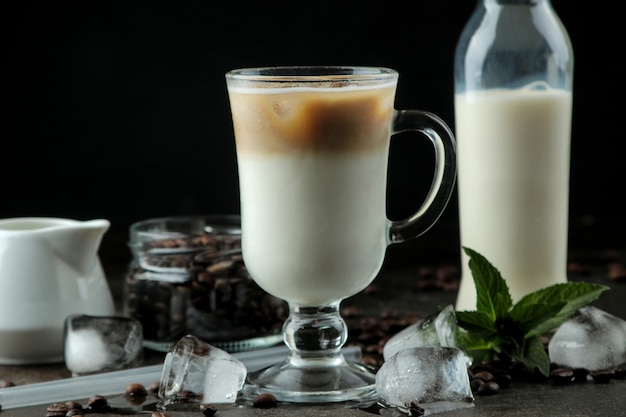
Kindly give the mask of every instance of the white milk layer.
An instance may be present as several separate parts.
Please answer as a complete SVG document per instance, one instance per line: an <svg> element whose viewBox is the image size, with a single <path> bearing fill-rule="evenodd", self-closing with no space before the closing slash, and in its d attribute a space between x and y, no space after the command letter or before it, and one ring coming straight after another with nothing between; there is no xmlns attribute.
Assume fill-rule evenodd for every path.
<svg viewBox="0 0 626 417"><path fill-rule="evenodd" d="M566 282L570 145L572 94L561 90L537 90L528 88L519 90L493 90L456 95L455 101L458 171L458 181L461 245L481 253L499 270L507 283L514 302L528 293L553 284ZM468 266L468 256L462 253L462 281L456 308L462 310L474 310L476 306L475 286Z"/></svg>
<svg viewBox="0 0 626 417"><path fill-rule="evenodd" d="M382 264L385 252L387 223L386 210L387 147L381 147L375 151L361 152L314 154L305 152L297 155L267 155L251 153L238 153L241 200L243 253L246 265L253 278L266 291L280 298L305 306L319 306L338 301L361 291L374 279Z"/></svg>

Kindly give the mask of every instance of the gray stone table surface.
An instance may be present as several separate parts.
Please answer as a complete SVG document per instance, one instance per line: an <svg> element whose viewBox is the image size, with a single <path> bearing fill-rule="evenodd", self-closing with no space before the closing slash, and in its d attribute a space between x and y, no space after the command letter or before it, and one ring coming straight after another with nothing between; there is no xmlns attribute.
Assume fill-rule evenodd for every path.
<svg viewBox="0 0 626 417"><path fill-rule="evenodd" d="M409 317L414 320L428 315L449 304L453 304L456 296L455 282L458 283L459 253L456 231L436 227L415 241L389 248L387 259L379 275L368 290L344 301L343 305L350 314L347 320L351 328L364 318L379 319L390 312L401 317ZM435 414L444 417L569 416L626 417L626 380L611 379L608 383L584 382L562 385L549 382L535 383L514 381L509 387L492 396L476 396L474 407ZM573 228L570 239L569 279L610 285L611 290L603 293L594 305L614 315L626 319L626 237L623 219L617 219L607 224ZM384 415L391 415L389 410L353 408L340 404L301 405L281 404L269 409L254 408L246 404L219 407L215 416L334 416L338 417ZM127 264L125 236L111 236L103 241L101 257L113 294L120 308ZM13 366L0 366L0 380L8 380L18 385L61 379L72 377L62 363L49 365ZM46 416L48 403L35 406L0 410L0 417ZM150 415L155 406L154 401L142 410L127 411L121 408L104 414L90 413L89 416ZM146 350L145 365L161 363L164 353ZM168 410L169 416L203 416L197 408L189 410ZM107 396L112 405L125 405L122 394L124 387L120 387L120 395ZM437 274L447 277L446 285L425 285ZM76 398L85 405L87 399Z"/></svg>

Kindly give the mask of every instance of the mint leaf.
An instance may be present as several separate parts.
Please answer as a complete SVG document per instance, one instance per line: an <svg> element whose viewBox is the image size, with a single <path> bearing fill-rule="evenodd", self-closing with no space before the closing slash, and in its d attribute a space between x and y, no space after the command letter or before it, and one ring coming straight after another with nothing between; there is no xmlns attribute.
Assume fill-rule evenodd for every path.
<svg viewBox="0 0 626 417"><path fill-rule="evenodd" d="M518 326L523 333L529 337L543 334L544 332L537 334L533 332L540 327L538 326L544 327L547 322L557 316L567 303L563 301L559 301L549 304L538 302L537 303L525 304L519 304L519 302L514 306L510 313L510 317Z"/></svg>
<svg viewBox="0 0 626 417"><path fill-rule="evenodd" d="M470 257L469 265L476 286L477 298L476 311L455 311L458 325L466 331L462 336L462 341L466 350L471 353L474 359L485 360L485 354L503 354L520 362L532 369L536 368L544 375L549 376L550 360L539 337L556 328L582 307L594 301L610 287L601 285L578 282L571 282L553 285L526 295L514 305L506 282L498 270L483 256L470 248L462 247L466 254Z"/></svg>
<svg viewBox="0 0 626 417"><path fill-rule="evenodd" d="M475 284L477 296L477 310L488 314L493 320L507 313L512 306L512 301L507 284L502 277L500 273L484 256L469 248L463 247L464 251L470 258L469 265Z"/></svg>
<svg viewBox="0 0 626 417"><path fill-rule="evenodd" d="M557 327L565 321L580 308L596 300L602 293L611 288L603 285L580 282L567 282L569 283L556 284L534 292L524 297L516 304L510 314L521 322L528 321L529 313L539 305L551 305L555 308L560 305L563 306L557 311L555 311L553 315L541 323L536 323L527 332L527 336L538 336L544 334Z"/></svg>
<svg viewBox="0 0 626 417"><path fill-rule="evenodd" d="M457 311L455 314L458 324L465 329L479 337L483 338L490 337L497 334L497 330L495 324L495 320L493 320L485 313L477 311Z"/></svg>
<svg viewBox="0 0 626 417"><path fill-rule="evenodd" d="M514 355L513 357L524 364L527 368L532 369L537 368L543 375L548 376L550 372L550 360L541 340L537 337L535 337L527 340L522 355Z"/></svg>

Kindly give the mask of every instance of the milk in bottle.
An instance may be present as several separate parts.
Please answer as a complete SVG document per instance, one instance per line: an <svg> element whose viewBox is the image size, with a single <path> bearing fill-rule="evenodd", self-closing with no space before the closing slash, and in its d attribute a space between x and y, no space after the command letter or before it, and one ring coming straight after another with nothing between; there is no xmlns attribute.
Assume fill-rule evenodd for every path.
<svg viewBox="0 0 626 417"><path fill-rule="evenodd" d="M478 0L477 6L461 34L455 54L455 133L457 138L458 186L461 246L470 248L487 258L500 272L507 284L514 302L530 292L555 284L566 282L570 151L573 72L573 50L567 33L549 0ZM461 249L462 277L456 308L460 310L474 310L476 306L476 293L466 254Z"/></svg>

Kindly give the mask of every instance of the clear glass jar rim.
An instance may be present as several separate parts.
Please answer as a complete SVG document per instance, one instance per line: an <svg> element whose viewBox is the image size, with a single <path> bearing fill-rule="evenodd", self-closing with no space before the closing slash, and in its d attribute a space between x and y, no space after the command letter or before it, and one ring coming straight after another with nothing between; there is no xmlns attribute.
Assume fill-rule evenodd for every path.
<svg viewBox="0 0 626 417"><path fill-rule="evenodd" d="M291 82L293 81L316 83L314 82L337 81L351 81L356 80L360 81L387 80L393 79L398 76L398 72L392 68L369 66L272 66L270 67L255 67L234 69L226 73L226 78L235 80L250 81Z"/></svg>
<svg viewBox="0 0 626 417"><path fill-rule="evenodd" d="M210 214L206 215L174 216L158 217L140 220L131 224L129 228L129 241L128 243L131 248L140 248L145 241L151 241L186 236L203 233L220 234L236 236L241 235L241 222L240 215L236 214Z"/></svg>

